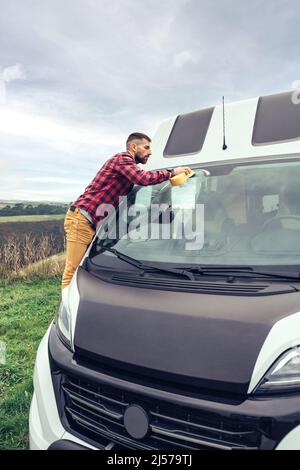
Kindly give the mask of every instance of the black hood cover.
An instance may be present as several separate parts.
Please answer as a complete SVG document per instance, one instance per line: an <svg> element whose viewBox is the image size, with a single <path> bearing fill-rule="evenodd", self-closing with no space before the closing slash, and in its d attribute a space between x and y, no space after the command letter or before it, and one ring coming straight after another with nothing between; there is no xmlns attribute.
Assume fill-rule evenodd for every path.
<svg viewBox="0 0 300 470"><path fill-rule="evenodd" d="M99 360L110 360L122 367L133 367L145 373L156 373L174 376L180 381L190 381L204 387L217 389L235 393L246 393L258 354L271 328L278 320L297 311L300 304L300 293L253 297L174 292L131 287L113 284L98 279L80 267L77 276L80 299L74 340L76 353L82 356L92 356Z"/></svg>

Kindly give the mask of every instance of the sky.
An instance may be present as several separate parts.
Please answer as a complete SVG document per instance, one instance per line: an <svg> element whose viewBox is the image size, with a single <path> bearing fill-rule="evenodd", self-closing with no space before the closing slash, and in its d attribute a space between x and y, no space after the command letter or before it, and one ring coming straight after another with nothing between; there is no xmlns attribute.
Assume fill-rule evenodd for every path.
<svg viewBox="0 0 300 470"><path fill-rule="evenodd" d="M0 200L60 201L71 202L80 195L107 158L120 151L124 151L126 138L131 132L138 131L152 136L161 122L168 117L219 104L224 94L227 102L289 90L300 77L299 46L299 34L300 6L297 0L253 0L247 3L239 0L81 0L0 0Z"/></svg>

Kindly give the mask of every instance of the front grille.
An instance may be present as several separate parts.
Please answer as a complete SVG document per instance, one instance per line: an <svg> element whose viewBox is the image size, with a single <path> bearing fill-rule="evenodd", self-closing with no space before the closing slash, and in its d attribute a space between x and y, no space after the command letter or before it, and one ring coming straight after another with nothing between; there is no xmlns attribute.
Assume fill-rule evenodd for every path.
<svg viewBox="0 0 300 470"><path fill-rule="evenodd" d="M257 423L240 420L236 417L223 418L218 414L204 412L191 408L185 408L160 400L154 399L103 384L93 383L74 377L62 375L62 387L64 399L64 410L70 429L96 442L103 443L104 438L122 448L151 450L156 449L216 449L221 450L244 449L254 450L260 446L261 434L257 428ZM134 439L127 433L123 420L125 409L130 404L140 405L148 413L149 421L149 433L141 440Z"/></svg>

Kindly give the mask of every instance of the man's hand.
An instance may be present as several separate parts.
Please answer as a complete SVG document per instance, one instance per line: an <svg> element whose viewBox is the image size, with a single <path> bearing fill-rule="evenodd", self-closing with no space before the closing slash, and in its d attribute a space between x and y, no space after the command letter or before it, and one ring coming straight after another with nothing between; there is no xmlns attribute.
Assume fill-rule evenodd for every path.
<svg viewBox="0 0 300 470"><path fill-rule="evenodd" d="M173 172L172 176L175 176L181 173L185 173L187 176L192 170L188 167L176 167L178 168L174 168L172 174Z"/></svg>

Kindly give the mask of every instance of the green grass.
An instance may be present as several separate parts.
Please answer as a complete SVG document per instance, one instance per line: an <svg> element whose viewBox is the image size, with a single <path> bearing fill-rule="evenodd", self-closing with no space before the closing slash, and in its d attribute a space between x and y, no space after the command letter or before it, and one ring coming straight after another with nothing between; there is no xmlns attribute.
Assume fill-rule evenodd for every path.
<svg viewBox="0 0 300 470"><path fill-rule="evenodd" d="M34 215L14 216L0 216L0 223L5 223L10 222L8 223L17 222L33 222L37 221L58 220L63 219L65 218L65 214L55 214L53 215Z"/></svg>
<svg viewBox="0 0 300 470"><path fill-rule="evenodd" d="M32 378L36 352L40 341L56 312L60 294L60 278L56 278L31 280L26 282L17 282L12 285L0 283L0 341L6 342L6 365L0 365L0 450L24 449L28 448L28 415L33 389Z"/></svg>

